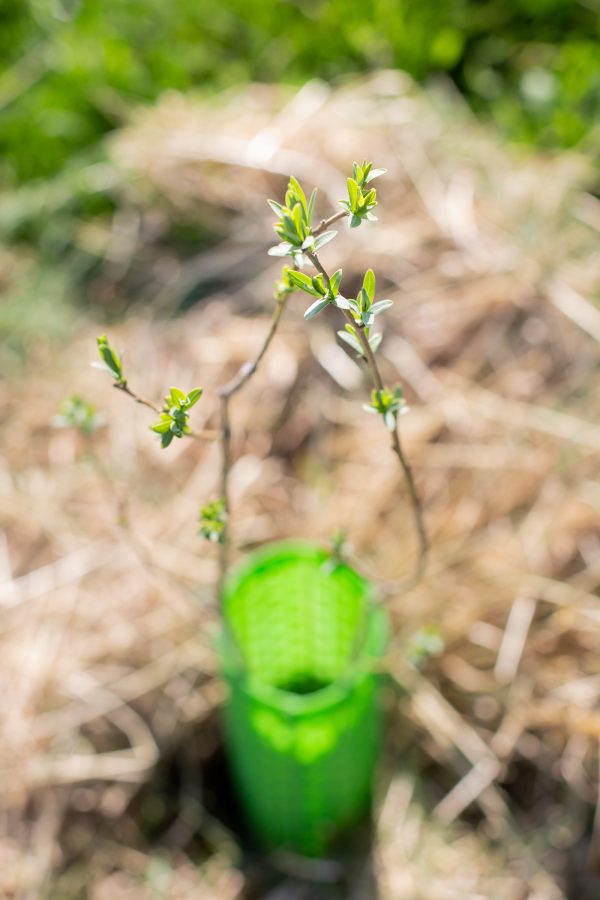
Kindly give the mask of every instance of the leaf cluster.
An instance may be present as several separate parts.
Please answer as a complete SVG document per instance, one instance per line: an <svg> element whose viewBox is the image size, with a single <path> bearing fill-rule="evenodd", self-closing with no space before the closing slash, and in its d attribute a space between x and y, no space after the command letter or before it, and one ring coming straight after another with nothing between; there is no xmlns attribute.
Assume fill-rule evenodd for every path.
<svg viewBox="0 0 600 900"><path fill-rule="evenodd" d="M333 304L341 309L349 309L349 302L339 292L342 274L342 270L338 269L328 279L321 273L311 276L299 271L290 271L288 276L291 283L297 288L317 298L304 314L304 318L308 320L320 313L328 304Z"/></svg>
<svg viewBox="0 0 600 900"><path fill-rule="evenodd" d="M384 174L388 170L381 168L373 168L371 163L364 160L361 166L356 161L353 165L353 176L347 179L348 199L339 201L341 205L347 210L350 216L349 223L350 227L358 227L364 220L371 221L376 221L376 217L372 211L377 204L376 189L368 187L369 183L377 177Z"/></svg>
<svg viewBox="0 0 600 900"><path fill-rule="evenodd" d="M402 387L396 386L393 390L389 388L385 387L381 389L374 389L371 394L371 400L370 404L365 404L364 409L369 412L381 415L387 428L391 431L395 429L398 416L408 412L408 407L403 397Z"/></svg>
<svg viewBox="0 0 600 900"><path fill-rule="evenodd" d="M53 425L57 428L66 428L73 427L86 436L91 435L105 424L105 417L101 414L97 413L93 405L79 395L74 395L62 401L57 415L53 418Z"/></svg>
<svg viewBox="0 0 600 900"><path fill-rule="evenodd" d="M218 499L203 506L200 511L200 525L198 534L211 542L222 543L224 539L225 528L227 521L227 511L224 499Z"/></svg>
<svg viewBox="0 0 600 900"><path fill-rule="evenodd" d="M201 397L203 392L201 388L194 389L186 394L178 388L172 387L169 393L165 398L163 411L161 412L159 421L150 426L150 429L161 436L161 448L167 448L175 437L180 438L185 434L189 434L191 430L188 424L189 411Z"/></svg>
<svg viewBox="0 0 600 900"><path fill-rule="evenodd" d="M374 321L376 316L380 314L393 305L393 301L386 299L375 302L376 279L373 270L369 269L365 274L362 286L355 299L349 301L349 308L357 327L364 330L372 351L376 353L382 338L381 334L369 335L369 330ZM359 356L364 356L364 349L359 339L356 327L346 323L345 330L337 332L340 339L350 346Z"/></svg>
<svg viewBox="0 0 600 900"><path fill-rule="evenodd" d="M292 256L294 264L300 267L304 264L303 250L314 248L317 241L311 234L311 225L317 191L314 189L308 202L305 194L297 179L291 176L289 182L283 205L271 199L267 201L279 220L274 226L275 233L281 238L281 242L268 251L269 255L276 256Z"/></svg>

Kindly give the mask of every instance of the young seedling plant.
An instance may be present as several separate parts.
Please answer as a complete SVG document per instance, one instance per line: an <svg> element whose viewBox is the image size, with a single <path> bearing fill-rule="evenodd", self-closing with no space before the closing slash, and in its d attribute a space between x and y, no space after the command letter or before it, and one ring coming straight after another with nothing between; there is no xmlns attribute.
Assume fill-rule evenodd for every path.
<svg viewBox="0 0 600 900"><path fill-rule="evenodd" d="M363 408L379 417L390 435L391 448L399 463L406 486L415 526L418 547L414 571L409 584L414 584L421 578L426 561L428 546L421 503L416 488L411 468L402 446L399 428L399 417L408 411L401 385L388 386L384 381L376 356L383 335L374 331L376 319L393 305L391 299L376 299L376 278L372 269L366 270L356 297L346 297L342 289L342 268L328 274L318 255L320 250L338 235L330 227L344 218L351 229L376 220L377 192L371 183L387 171L364 161L353 164L352 175L347 180L347 197L340 201L342 209L316 224L313 220L317 192L315 188L308 200L299 182L292 175L282 203L272 200L268 202L276 217L274 229L280 241L268 251L269 255L289 260L275 286L275 304L269 329L254 359L244 364L233 379L218 389L220 415L218 429L194 432L189 423L191 410L202 397L203 388L194 388L188 392L172 386L161 405L145 399L130 387L124 372L122 356L114 349L104 335L98 338L99 362L95 364L109 373L114 380L114 387L153 411L159 419L149 426L160 438L161 447L166 448L176 439L220 440L221 449L220 497L201 507L199 533L206 539L217 543L220 551L217 591L220 598L229 559L230 533L229 473L231 466L231 442L230 401L245 385L257 370L275 335L290 295L299 291L309 296L310 302L303 315L308 322L330 306L338 310L344 325L336 334L367 367L372 385L369 403Z"/></svg>

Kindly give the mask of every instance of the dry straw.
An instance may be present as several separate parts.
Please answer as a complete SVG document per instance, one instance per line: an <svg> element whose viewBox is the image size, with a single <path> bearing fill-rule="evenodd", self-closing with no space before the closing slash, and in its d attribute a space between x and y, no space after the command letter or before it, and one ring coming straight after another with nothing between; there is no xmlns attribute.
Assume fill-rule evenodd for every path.
<svg viewBox="0 0 600 900"><path fill-rule="evenodd" d="M600 850L597 821L600 672L598 423L598 201L584 189L587 172L578 158L540 159L509 153L470 119L457 97L425 97L397 74L385 73L334 91L312 83L295 95L256 86L207 106L172 94L116 138L111 151L135 214L114 224L127 229L133 267L143 265L147 303L112 335L127 351L128 371L143 373L144 393L158 399L168 383L202 383L208 397L252 355L263 339L275 271L261 261L271 217L263 204L291 171L336 202L341 196L351 147L389 169L376 233L346 234L334 251L347 277L372 265L396 304L386 317L381 363L390 379L405 383L412 413L403 419L403 437L426 508L432 551L427 577L413 592L398 594L393 584L409 573L414 536L384 428L354 403L364 376L318 319L309 331L300 325L304 305L291 303L269 356L237 404L230 489L241 548L289 535L324 539L345 524L361 564L384 580L396 634L386 665L401 686L371 866L383 898L559 898L593 888ZM83 877L92 900L147 897L150 883L170 898L242 896L234 843L220 824L201 811L191 829L204 835L204 855L190 863L190 830L182 807L165 864L139 836L132 802L160 759L199 732L199 756L214 752L213 711L220 698L209 636L216 560L193 534L198 505L218 491L218 447L198 442L175 442L167 455L148 440L146 411L115 395L88 367L97 326L83 327L59 361L40 349L15 405L0 387L8 412L0 470L5 537L0 544L2 695L0 897L64 897ZM168 218L188 215L221 228L224 242L211 252L179 262L154 237ZM56 408L73 384L109 416L92 441L49 425ZM205 298L183 317L153 323L157 308L175 310L192 286ZM371 872L354 873L348 897L373 897ZM198 404L195 427L213 428L218 409ZM406 661L428 648L440 650L416 668ZM400 767L409 757L417 762L422 781ZM327 897L323 886L297 895ZM306 399L317 384L319 404Z"/></svg>

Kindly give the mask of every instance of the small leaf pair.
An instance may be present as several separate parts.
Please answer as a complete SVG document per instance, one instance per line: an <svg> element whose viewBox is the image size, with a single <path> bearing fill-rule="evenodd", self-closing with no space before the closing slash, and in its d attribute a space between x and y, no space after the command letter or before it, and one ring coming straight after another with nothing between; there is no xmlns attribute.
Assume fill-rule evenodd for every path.
<svg viewBox="0 0 600 900"><path fill-rule="evenodd" d="M298 180L291 176L285 196L285 206L273 200L267 201L278 219L274 227L276 233L281 239L281 243L271 248L268 253L273 256L292 256L296 265L300 267L304 262L302 250L313 249L317 240L310 234L311 224L316 196L316 188L312 193L308 202Z"/></svg>
<svg viewBox="0 0 600 900"><path fill-rule="evenodd" d="M355 162L353 164L353 178L361 188L376 178L387 173L387 169L381 168L373 168L373 163L363 160L362 166Z"/></svg>
<svg viewBox="0 0 600 900"><path fill-rule="evenodd" d="M175 387L172 387L168 395L167 394L164 401L165 409L175 407L182 410L188 410L196 404L202 395L203 391L200 387L192 390L187 394Z"/></svg>
<svg viewBox="0 0 600 900"><path fill-rule="evenodd" d="M373 324L375 317L393 305L393 301L385 299L374 303L376 281L373 270L369 269L365 274L362 287L358 293L355 300L350 301L350 308L354 318L359 326L368 328Z"/></svg>
<svg viewBox="0 0 600 900"><path fill-rule="evenodd" d="M53 426L57 428L65 428L72 427L88 437L105 424L105 417L97 413L92 405L79 395L73 395L61 403L58 414L53 418Z"/></svg>
<svg viewBox="0 0 600 900"><path fill-rule="evenodd" d="M97 338L98 349L101 361L92 363L93 367L106 371L113 376L118 384L122 386L126 386L126 380L123 373L122 364L122 358L109 343L106 335L102 335Z"/></svg>
<svg viewBox="0 0 600 900"><path fill-rule="evenodd" d="M365 274L362 286L357 295L356 299L347 303L357 327L346 323L345 330L336 332L340 339L354 350L360 358L365 356L365 348L360 339L357 328L362 329L365 336L373 353L377 351L382 339L382 334L369 335L369 330L374 321L375 317L393 305L392 301L388 299L374 302L376 283L375 274L370 268Z"/></svg>
<svg viewBox="0 0 600 900"><path fill-rule="evenodd" d="M377 204L376 189L367 187L369 182L385 173L386 169L372 169L372 163L363 160L362 167L355 162L353 166L353 177L347 178L348 199L340 201L341 205L347 210L350 215L349 223L350 227L358 227L364 220L371 221L376 221L376 217L371 211Z"/></svg>
<svg viewBox="0 0 600 900"><path fill-rule="evenodd" d="M395 429L398 416L408 412L408 407L403 397L402 387L396 386L393 391L386 387L379 390L373 390L371 396L371 403L364 405L364 409L369 412L381 415L387 428L392 431Z"/></svg>
<svg viewBox="0 0 600 900"><path fill-rule="evenodd" d="M227 521L227 513L226 504L223 499L218 499L203 506L200 511L200 525L198 533L207 540L217 543L222 543L224 539L224 534Z"/></svg>
<svg viewBox="0 0 600 900"><path fill-rule="evenodd" d="M172 387L169 393L165 398L163 411L161 412L159 421L150 426L150 429L161 436L161 448L167 448L175 437L180 438L185 434L190 434L190 429L188 423L189 411L202 396L202 389L196 388L186 394L178 388Z"/></svg>

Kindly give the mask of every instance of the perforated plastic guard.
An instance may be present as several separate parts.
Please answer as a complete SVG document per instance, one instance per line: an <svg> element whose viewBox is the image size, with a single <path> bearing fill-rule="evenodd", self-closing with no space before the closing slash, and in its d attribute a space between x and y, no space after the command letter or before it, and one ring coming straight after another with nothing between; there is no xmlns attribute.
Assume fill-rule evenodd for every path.
<svg viewBox="0 0 600 900"><path fill-rule="evenodd" d="M251 826L262 843L316 856L326 851L331 840L364 813L369 804L372 776L378 753L380 717L376 696L380 678L373 674L373 659L384 651L387 629L382 611L373 607L370 586L347 565L333 565L325 552L309 543L274 544L253 554L226 584L224 608L230 634L226 628L220 642L222 670L231 692L225 708L226 735L233 773Z"/></svg>

